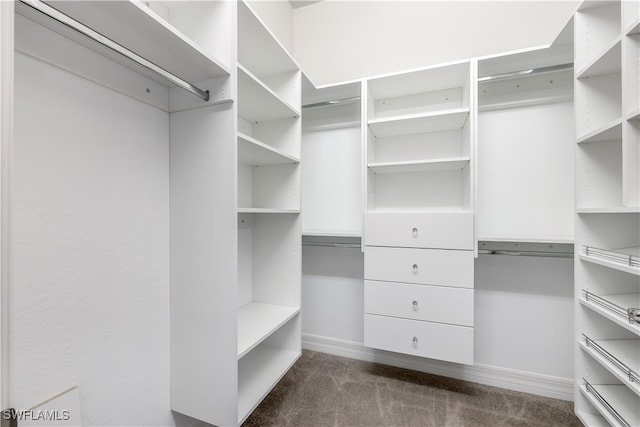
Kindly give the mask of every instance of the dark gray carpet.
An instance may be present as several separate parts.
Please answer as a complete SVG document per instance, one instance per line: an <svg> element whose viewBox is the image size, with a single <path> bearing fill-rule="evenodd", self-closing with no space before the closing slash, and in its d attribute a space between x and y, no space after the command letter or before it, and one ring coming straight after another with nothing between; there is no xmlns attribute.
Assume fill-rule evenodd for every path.
<svg viewBox="0 0 640 427"><path fill-rule="evenodd" d="M573 414L573 402L553 399L377 364L303 350L303 355L243 425L247 427L258 426L420 426L519 427L582 426L580 422Z"/></svg>

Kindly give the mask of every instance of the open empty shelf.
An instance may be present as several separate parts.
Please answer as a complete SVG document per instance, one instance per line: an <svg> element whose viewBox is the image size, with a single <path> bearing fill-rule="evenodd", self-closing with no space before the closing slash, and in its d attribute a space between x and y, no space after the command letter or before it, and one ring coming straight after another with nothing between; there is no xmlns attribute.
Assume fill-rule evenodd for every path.
<svg viewBox="0 0 640 427"><path fill-rule="evenodd" d="M640 247L633 247L607 250L584 245L580 258L585 261L595 263L607 267L627 272L633 274L640 275Z"/></svg>
<svg viewBox="0 0 640 427"><path fill-rule="evenodd" d="M239 308L238 319L238 357L241 358L277 330L281 326L288 321L300 311L299 307L292 307L254 302L252 302Z"/></svg>
<svg viewBox="0 0 640 427"><path fill-rule="evenodd" d="M269 165L293 163L299 163L300 159L286 153L245 134L238 132L238 162L255 166L260 165Z"/></svg>
<svg viewBox="0 0 640 427"><path fill-rule="evenodd" d="M580 299L580 303L628 330L629 330L640 336L640 324L634 319L633 310L640 308L640 292L600 295L593 293L583 289Z"/></svg>
<svg viewBox="0 0 640 427"><path fill-rule="evenodd" d="M450 130L461 129L465 124L469 115L469 108L454 109L429 113L415 114L369 120L368 124L374 135L377 137L435 132Z"/></svg>
<svg viewBox="0 0 640 427"><path fill-rule="evenodd" d="M624 385L598 384L591 384L585 379L583 379L584 384L580 386L581 391L589 401L612 426L618 426L631 427L640 425L640 412L638 409L638 397L634 394Z"/></svg>
<svg viewBox="0 0 640 427"><path fill-rule="evenodd" d="M281 97L247 69L238 63L238 109L240 117L251 122L258 122L288 118L299 117L300 113L297 109Z"/></svg>
<svg viewBox="0 0 640 427"><path fill-rule="evenodd" d="M450 170L461 170L469 163L470 159L469 157L460 157L458 158L454 158L430 160L401 161L391 162L381 162L371 163L367 166L376 174L397 173L405 173L431 171Z"/></svg>
<svg viewBox="0 0 640 427"><path fill-rule="evenodd" d="M584 135L577 139L577 143L580 144L584 143L601 142L620 140L622 137L622 119L616 119L612 122L607 124Z"/></svg>
<svg viewBox="0 0 640 427"><path fill-rule="evenodd" d="M587 64L580 70L576 74L577 78L585 78L593 76L614 73L619 73L621 70L621 41L618 37L611 45L607 47L603 53Z"/></svg>
<svg viewBox="0 0 640 427"><path fill-rule="evenodd" d="M590 339L587 335L583 334L580 343L581 348L591 356L637 394L640 395L640 339L616 339L594 340Z"/></svg>

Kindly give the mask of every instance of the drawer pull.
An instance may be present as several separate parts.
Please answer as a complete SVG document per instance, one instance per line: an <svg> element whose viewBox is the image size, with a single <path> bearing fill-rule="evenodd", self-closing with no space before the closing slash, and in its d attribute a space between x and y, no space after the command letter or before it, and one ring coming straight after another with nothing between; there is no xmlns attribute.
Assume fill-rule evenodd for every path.
<svg viewBox="0 0 640 427"><path fill-rule="evenodd" d="M418 342L418 338L415 336L414 336L412 341L415 347L416 345L417 347Z"/></svg>
<svg viewBox="0 0 640 427"><path fill-rule="evenodd" d="M412 269L414 273L417 273L418 269L418 265L417 264L413 264Z"/></svg>
<svg viewBox="0 0 640 427"><path fill-rule="evenodd" d="M416 310L417 310L418 306L418 302L419 301L415 300L412 303L413 309Z"/></svg>
<svg viewBox="0 0 640 427"><path fill-rule="evenodd" d="M418 236L418 228L414 227L412 230L412 236L415 238L419 237Z"/></svg>

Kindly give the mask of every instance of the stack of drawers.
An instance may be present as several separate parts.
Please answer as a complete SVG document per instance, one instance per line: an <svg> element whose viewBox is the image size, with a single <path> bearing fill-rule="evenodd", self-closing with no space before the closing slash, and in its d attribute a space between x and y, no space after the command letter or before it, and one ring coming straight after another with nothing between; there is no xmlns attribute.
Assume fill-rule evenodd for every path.
<svg viewBox="0 0 640 427"><path fill-rule="evenodd" d="M365 216L365 293L364 344L368 347L465 364L473 364L474 284L473 217L470 212L453 213L370 213Z"/></svg>

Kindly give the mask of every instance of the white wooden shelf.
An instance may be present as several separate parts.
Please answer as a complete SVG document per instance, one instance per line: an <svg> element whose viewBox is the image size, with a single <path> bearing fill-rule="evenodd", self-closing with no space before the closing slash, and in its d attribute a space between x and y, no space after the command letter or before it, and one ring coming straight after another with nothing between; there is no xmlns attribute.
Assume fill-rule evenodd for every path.
<svg viewBox="0 0 640 427"><path fill-rule="evenodd" d="M621 72L621 40L619 36L614 42L610 45L599 55L587 64L580 70L576 74L576 78L580 79L595 76Z"/></svg>
<svg viewBox="0 0 640 427"><path fill-rule="evenodd" d="M300 308L254 302L239 307L238 314L238 358L241 358L300 312Z"/></svg>
<svg viewBox="0 0 640 427"><path fill-rule="evenodd" d="M303 236L314 237L346 237L361 238L362 233L359 231L353 231L331 230L310 230L304 231L303 229L302 234Z"/></svg>
<svg viewBox="0 0 640 427"><path fill-rule="evenodd" d="M577 411L575 414L583 424L583 425L593 427L610 427L610 425L601 415L584 412Z"/></svg>
<svg viewBox="0 0 640 427"><path fill-rule="evenodd" d="M299 69L297 64L275 37L260 20L247 4L243 1L238 1L238 61L243 64L250 70L257 75L262 76L269 76L291 71L295 71Z"/></svg>
<svg viewBox="0 0 640 427"><path fill-rule="evenodd" d="M270 146L256 139L242 133L238 132L237 136L238 140L238 159L240 163L257 166L283 164L300 163L300 159Z"/></svg>
<svg viewBox="0 0 640 427"><path fill-rule="evenodd" d="M238 207L237 210L238 213L267 214L299 214L301 210L297 209L287 209L265 208L256 208L242 207Z"/></svg>
<svg viewBox="0 0 640 427"><path fill-rule="evenodd" d="M265 121L289 118L296 118L300 116L300 112L277 94L252 73L240 64L238 64L238 111L240 116L246 120L256 123Z"/></svg>
<svg viewBox="0 0 640 427"><path fill-rule="evenodd" d="M240 361L238 369L239 390L238 401L238 416L239 424L241 424L298 359L302 354L298 351L294 351L264 346L259 346L250 352Z"/></svg>
<svg viewBox="0 0 640 427"><path fill-rule="evenodd" d="M640 339L592 340L585 335L580 341L580 345L583 350L614 375L624 384L635 393L640 396Z"/></svg>
<svg viewBox="0 0 640 427"><path fill-rule="evenodd" d="M640 207L595 207L591 208L577 208L577 214L605 214L614 213L612 214L619 213L640 213Z"/></svg>
<svg viewBox="0 0 640 427"><path fill-rule="evenodd" d="M376 137L381 137L434 132L461 129L466 123L469 113L469 108L460 108L448 110L419 114L415 114L375 119L368 122L370 128Z"/></svg>
<svg viewBox="0 0 640 427"><path fill-rule="evenodd" d="M625 426L625 424L619 421L613 414L612 409L625 421L627 426L636 426L640 425L640 411L638 411L638 399L625 385L616 385L592 384L591 386L594 390L588 390L588 385L581 385L580 388L582 393L589 401L612 426ZM604 400L606 404L601 401L600 399ZM595 393L600 397L599 399Z"/></svg>
<svg viewBox="0 0 640 427"><path fill-rule="evenodd" d="M640 18L638 18L627 28L626 33L627 35L631 35L640 34Z"/></svg>
<svg viewBox="0 0 640 427"><path fill-rule="evenodd" d="M623 311L630 307L638 307L640 304L640 293L613 294L611 295L596 295L594 300L594 294L587 295L584 291L579 300L581 304L585 306L622 327L640 336L640 324L630 323L628 317ZM599 300L604 303L595 302Z"/></svg>
<svg viewBox="0 0 640 427"><path fill-rule="evenodd" d="M478 236L478 241L491 242L507 242L530 243L538 243L561 244L573 244L574 240L572 236Z"/></svg>
<svg viewBox="0 0 640 427"><path fill-rule="evenodd" d="M590 247L588 251L583 247L580 255L580 259L589 262L610 268L626 272L631 274L640 275L640 268L638 265L638 259L640 251L640 247L614 249L604 251Z"/></svg>
<svg viewBox="0 0 640 427"><path fill-rule="evenodd" d="M586 134L581 136L577 139L577 143L579 144L596 142L619 141L622 137L622 120L619 118L605 125Z"/></svg>
<svg viewBox="0 0 640 427"><path fill-rule="evenodd" d="M230 75L230 70L218 60L206 54L192 41L152 11L141 2L134 1L70 2L49 2L48 4L63 13L81 22L106 37L124 46L138 55L191 83L197 83L208 79ZM118 60L116 55L108 55L114 59Z"/></svg>
<svg viewBox="0 0 640 427"><path fill-rule="evenodd" d="M367 167L377 174L400 173L406 173L432 171L453 170L461 170L469 163L470 159L469 157L458 157L456 158L450 158L434 160L399 161L391 162L385 162L369 163Z"/></svg>
<svg viewBox="0 0 640 427"><path fill-rule="evenodd" d="M630 113L629 114L627 120L630 121L636 120L640 120L640 109L636 109L638 110L633 111Z"/></svg>

